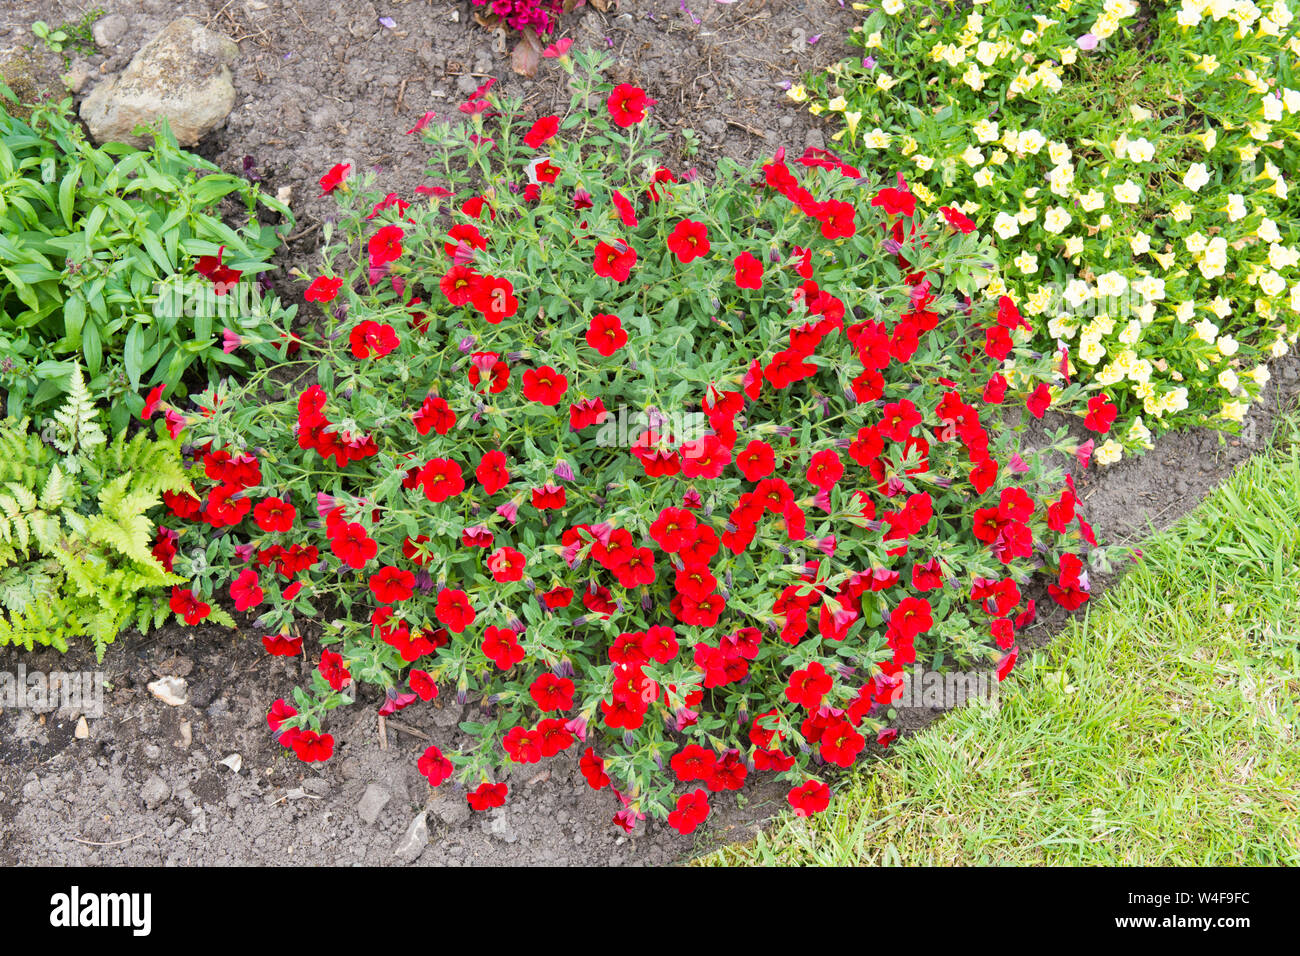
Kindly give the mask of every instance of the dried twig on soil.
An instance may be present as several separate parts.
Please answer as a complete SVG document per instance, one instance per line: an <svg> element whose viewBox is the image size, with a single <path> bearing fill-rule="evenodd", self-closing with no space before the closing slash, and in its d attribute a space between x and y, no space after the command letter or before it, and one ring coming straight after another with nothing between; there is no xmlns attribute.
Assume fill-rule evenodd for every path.
<svg viewBox="0 0 1300 956"><path fill-rule="evenodd" d="M391 719L387 719L387 725L393 729L416 737L425 741L433 739L429 735L415 728Z"/></svg>
<svg viewBox="0 0 1300 956"><path fill-rule="evenodd" d="M143 832L132 837L114 841L106 842L91 841L76 837L69 837L75 842L85 845L97 847L110 847L129 843L147 834Z"/></svg>

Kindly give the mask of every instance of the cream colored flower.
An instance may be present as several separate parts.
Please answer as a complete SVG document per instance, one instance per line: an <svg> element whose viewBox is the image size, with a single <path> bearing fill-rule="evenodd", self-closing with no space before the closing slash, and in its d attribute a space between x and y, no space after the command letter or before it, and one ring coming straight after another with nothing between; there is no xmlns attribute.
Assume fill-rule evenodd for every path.
<svg viewBox="0 0 1300 956"><path fill-rule="evenodd" d="M994 231L1004 240L1008 239L1019 234L1019 224L1017 219L1004 212L999 212L995 218L993 226Z"/></svg>
<svg viewBox="0 0 1300 956"><path fill-rule="evenodd" d="M1097 448L1094 454L1094 459L1100 466L1107 466L1119 462L1123 456L1123 448L1113 439L1109 439Z"/></svg>
<svg viewBox="0 0 1300 956"><path fill-rule="evenodd" d="M1194 192L1197 192L1211 180L1206 166L1202 163L1192 163L1189 168L1183 179L1184 186Z"/></svg>
<svg viewBox="0 0 1300 956"><path fill-rule="evenodd" d="M1118 202L1128 204L1135 204L1139 202L1141 198L1141 189L1136 183L1131 180L1127 180L1122 184L1113 188L1113 194Z"/></svg>
<svg viewBox="0 0 1300 956"><path fill-rule="evenodd" d="M1067 210L1059 206L1054 206L1047 211L1044 217L1043 228L1050 233L1058 234L1071 224L1072 218Z"/></svg>

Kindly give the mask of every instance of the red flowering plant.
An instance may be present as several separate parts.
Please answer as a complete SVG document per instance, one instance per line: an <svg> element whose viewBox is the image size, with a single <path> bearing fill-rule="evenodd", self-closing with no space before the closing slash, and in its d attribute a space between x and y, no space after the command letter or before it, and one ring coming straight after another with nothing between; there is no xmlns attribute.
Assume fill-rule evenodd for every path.
<svg viewBox="0 0 1300 956"><path fill-rule="evenodd" d="M364 177L339 193L343 217L313 284L327 313L319 340L302 343L311 374L275 394L263 379L221 385L185 430L200 472L197 497L173 504L178 566L202 601L227 598L257 617L269 653L320 656L309 686L273 706L270 728L305 761L328 757L327 711L355 699L357 683L379 688L383 715L447 693L480 697L484 719L462 725L480 744L448 754L432 745L418 763L431 785L463 785L475 810L508 798L503 769L573 752L590 786L616 794L615 822L628 829L649 814L686 833L706 819L712 794L740 788L751 773L781 774L798 813L826 807L826 774L892 737L889 711L912 664L1011 667L1034 608L1028 589L1037 576L1067 608L1088 600L1084 552L1092 538L1069 480L1050 457L1075 450L1063 428L1040 453L1014 455L1014 432L993 426L1001 400L999 343L1021 321L1013 305L970 298L989 254L986 240L919 206L903 183L880 188L824 150L721 169L713 186L658 165L651 99L642 89L600 83L597 63L567 61L577 92L566 115L525 121L519 102L476 93L463 126L443 129L432 182L409 201L367 193ZM326 616L324 651L302 644L299 620ZM1054 360L1011 345L1025 371L1049 375Z"/></svg>

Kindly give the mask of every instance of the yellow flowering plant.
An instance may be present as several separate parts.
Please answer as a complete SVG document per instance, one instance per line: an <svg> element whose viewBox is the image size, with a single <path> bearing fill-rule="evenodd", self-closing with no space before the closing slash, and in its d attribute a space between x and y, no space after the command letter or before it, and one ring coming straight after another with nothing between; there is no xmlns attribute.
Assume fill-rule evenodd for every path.
<svg viewBox="0 0 1300 956"><path fill-rule="evenodd" d="M1148 19L1131 0L984 1L965 6L889 0L869 10L854 37L864 52L791 89L791 98L841 122L833 139L861 165L901 172L922 202L958 209L993 237L1001 259L984 292L1009 295L1033 322L1032 347L1064 355L1058 375L1106 392L1121 411L1114 437L1097 451L1102 465L1150 445L1152 433L1196 423L1233 430L1268 379L1266 360L1292 348L1300 319L1300 238L1288 176L1300 160L1300 79L1293 76L1300 24L1285 0L1261 8L1248 0L1191 0L1152 6Z"/></svg>

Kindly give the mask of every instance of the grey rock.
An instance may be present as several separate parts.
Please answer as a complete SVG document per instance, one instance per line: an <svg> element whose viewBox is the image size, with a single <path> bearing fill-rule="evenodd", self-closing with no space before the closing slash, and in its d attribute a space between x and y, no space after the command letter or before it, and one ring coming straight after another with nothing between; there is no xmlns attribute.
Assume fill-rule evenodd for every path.
<svg viewBox="0 0 1300 956"><path fill-rule="evenodd" d="M122 73L99 84L82 103L80 114L97 142L119 141L145 147L151 139L133 133L137 126L154 124L166 118L181 146L192 146L224 122L234 106L235 96L230 70L240 51L233 40L205 27L192 17L183 17L169 24L142 48Z"/></svg>
<svg viewBox="0 0 1300 956"><path fill-rule="evenodd" d="M369 784L357 806L358 815L368 824L374 824L383 809L391 798L391 791L384 787L377 784Z"/></svg>
<svg viewBox="0 0 1300 956"><path fill-rule="evenodd" d="M406 863L410 863L419 857L427 845L429 835L427 821L427 811L423 811L416 815L407 829L405 834L395 847L393 855Z"/></svg>
<svg viewBox="0 0 1300 956"><path fill-rule="evenodd" d="M456 704L454 700L450 700L441 708L432 708L431 718L433 725L441 729L449 729L457 727L461 721L463 713L463 706Z"/></svg>
<svg viewBox="0 0 1300 956"><path fill-rule="evenodd" d="M115 47L125 34L129 26L127 18L120 14L111 14L96 21L92 28L92 36L96 45L103 50L107 51Z"/></svg>
<svg viewBox="0 0 1300 956"><path fill-rule="evenodd" d="M156 809L171 795L171 790L167 783L159 776L155 774L150 777L142 787L140 795L142 800L150 810Z"/></svg>
<svg viewBox="0 0 1300 956"><path fill-rule="evenodd" d="M435 790L426 801L426 807L435 817L448 826L458 826L466 822L471 817L471 811L466 800L463 795L455 794L449 791Z"/></svg>
<svg viewBox="0 0 1300 956"><path fill-rule="evenodd" d="M508 844L516 843L519 838L503 808L497 808L488 819L483 820L481 826L484 832Z"/></svg>
<svg viewBox="0 0 1300 956"><path fill-rule="evenodd" d="M813 128L808 130L805 136L805 147L809 147L821 149L825 147L825 140L824 135L820 129Z"/></svg>

